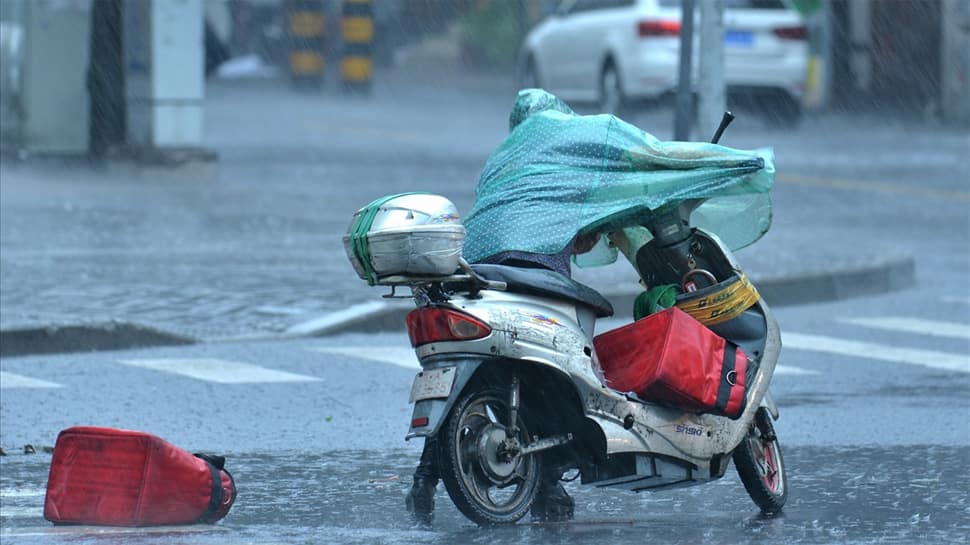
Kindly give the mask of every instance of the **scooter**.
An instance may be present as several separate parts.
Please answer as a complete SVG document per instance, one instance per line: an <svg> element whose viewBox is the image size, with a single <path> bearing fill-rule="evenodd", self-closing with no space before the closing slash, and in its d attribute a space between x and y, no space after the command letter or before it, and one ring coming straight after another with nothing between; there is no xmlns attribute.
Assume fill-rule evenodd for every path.
<svg viewBox="0 0 970 545"><path fill-rule="evenodd" d="M779 414L768 390L781 347L779 327L763 299L709 329L742 349L747 358L745 406L735 418L683 408L612 388L601 370L594 342L595 320L612 315L612 305L596 291L554 271L489 264L469 264L454 254L456 261L439 269L455 273L385 275L372 283L388 286L409 288L417 307L406 318L409 337L423 368L414 379L409 398L414 406L407 438L434 438L441 477L454 504L468 519L483 525L514 523L528 513L536 498L543 474L577 471L582 484L640 492L698 485L723 477L732 460L749 495L764 513L777 513L787 501L788 485L781 449L772 423ZM690 214L701 201L684 201L638 225L610 235L648 286L674 279L690 289L713 290L741 269L730 251L714 234L689 225ZM437 227L422 234L442 238L443 232ZM424 255L444 255L430 249ZM354 262L363 278L362 264Z"/></svg>

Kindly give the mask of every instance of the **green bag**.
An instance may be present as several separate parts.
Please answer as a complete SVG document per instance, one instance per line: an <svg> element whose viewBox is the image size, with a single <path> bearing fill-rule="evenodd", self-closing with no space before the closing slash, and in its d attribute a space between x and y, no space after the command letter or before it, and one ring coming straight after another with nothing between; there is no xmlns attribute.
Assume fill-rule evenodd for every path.
<svg viewBox="0 0 970 545"><path fill-rule="evenodd" d="M642 293L636 298L634 305L634 319L638 320L661 310L674 306L676 302L676 296L680 293L677 284L668 284L653 287L649 290Z"/></svg>

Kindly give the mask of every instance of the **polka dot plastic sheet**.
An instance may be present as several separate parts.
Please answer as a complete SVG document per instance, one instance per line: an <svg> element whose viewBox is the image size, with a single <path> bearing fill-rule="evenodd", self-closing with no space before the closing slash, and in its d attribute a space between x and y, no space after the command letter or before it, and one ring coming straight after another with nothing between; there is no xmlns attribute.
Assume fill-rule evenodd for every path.
<svg viewBox="0 0 970 545"><path fill-rule="evenodd" d="M605 232L642 223L657 211L687 199L708 199L692 214L691 224L715 232L731 248L738 249L754 242L768 230L771 220L770 190L774 179L774 159L770 148L747 151L701 142L664 142L638 128L611 115L578 115L556 96L539 89L521 90L510 117L510 134L490 156L482 172L476 191L476 202L464 221L467 233L463 256L472 263L506 250L552 254L563 250L578 233Z"/></svg>

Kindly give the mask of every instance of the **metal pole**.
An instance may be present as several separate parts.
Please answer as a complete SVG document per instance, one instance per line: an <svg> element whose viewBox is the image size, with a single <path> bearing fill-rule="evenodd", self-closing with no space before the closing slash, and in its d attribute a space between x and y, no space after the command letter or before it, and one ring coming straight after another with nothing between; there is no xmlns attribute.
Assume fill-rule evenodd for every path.
<svg viewBox="0 0 970 545"><path fill-rule="evenodd" d="M821 80L819 89L820 93L820 107L828 107L831 101L834 64L833 53L833 17L831 0L827 0L823 2L822 21L822 33L821 44L822 66L819 72L819 76Z"/></svg>
<svg viewBox="0 0 970 545"><path fill-rule="evenodd" d="M872 56L871 52L872 38L871 6L868 0L852 2L848 4L850 20L850 28L851 68L856 92L869 93L872 76Z"/></svg>
<svg viewBox="0 0 970 545"><path fill-rule="evenodd" d="M694 21L693 17L695 0L682 0L682 25L680 39L680 55L679 78L676 105L674 129L674 139L680 141L689 141L692 112L692 92L691 88L693 31Z"/></svg>
<svg viewBox="0 0 970 545"><path fill-rule="evenodd" d="M724 55L724 22L723 17L724 5L722 0L705 0L700 3L700 39L698 96L699 100L698 117L698 126L702 136L717 128L726 109Z"/></svg>
<svg viewBox="0 0 970 545"><path fill-rule="evenodd" d="M970 88L967 84L970 79L970 6L963 0L944 0L942 7L942 38L941 42L942 84L942 114L946 122L966 127L970 125Z"/></svg>

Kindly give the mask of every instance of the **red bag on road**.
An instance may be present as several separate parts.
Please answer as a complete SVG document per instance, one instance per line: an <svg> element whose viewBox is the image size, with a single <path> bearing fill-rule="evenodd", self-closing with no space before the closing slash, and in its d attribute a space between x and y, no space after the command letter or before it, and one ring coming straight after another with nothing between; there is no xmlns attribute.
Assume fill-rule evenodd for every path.
<svg viewBox="0 0 970 545"><path fill-rule="evenodd" d="M135 431L94 427L74 427L61 431L55 445L45 499L44 518L57 524L86 524L120 526L148 526L215 522L226 515L234 502L236 493L233 478L223 467L225 458L201 454L191 454L153 435Z"/></svg>
<svg viewBox="0 0 970 545"><path fill-rule="evenodd" d="M637 393L643 400L664 402L688 411L717 414L738 419L745 407L747 356L740 348L716 334L680 309L674 307L648 316L628 325L597 336L594 340L595 349L608 385L617 391Z"/></svg>

